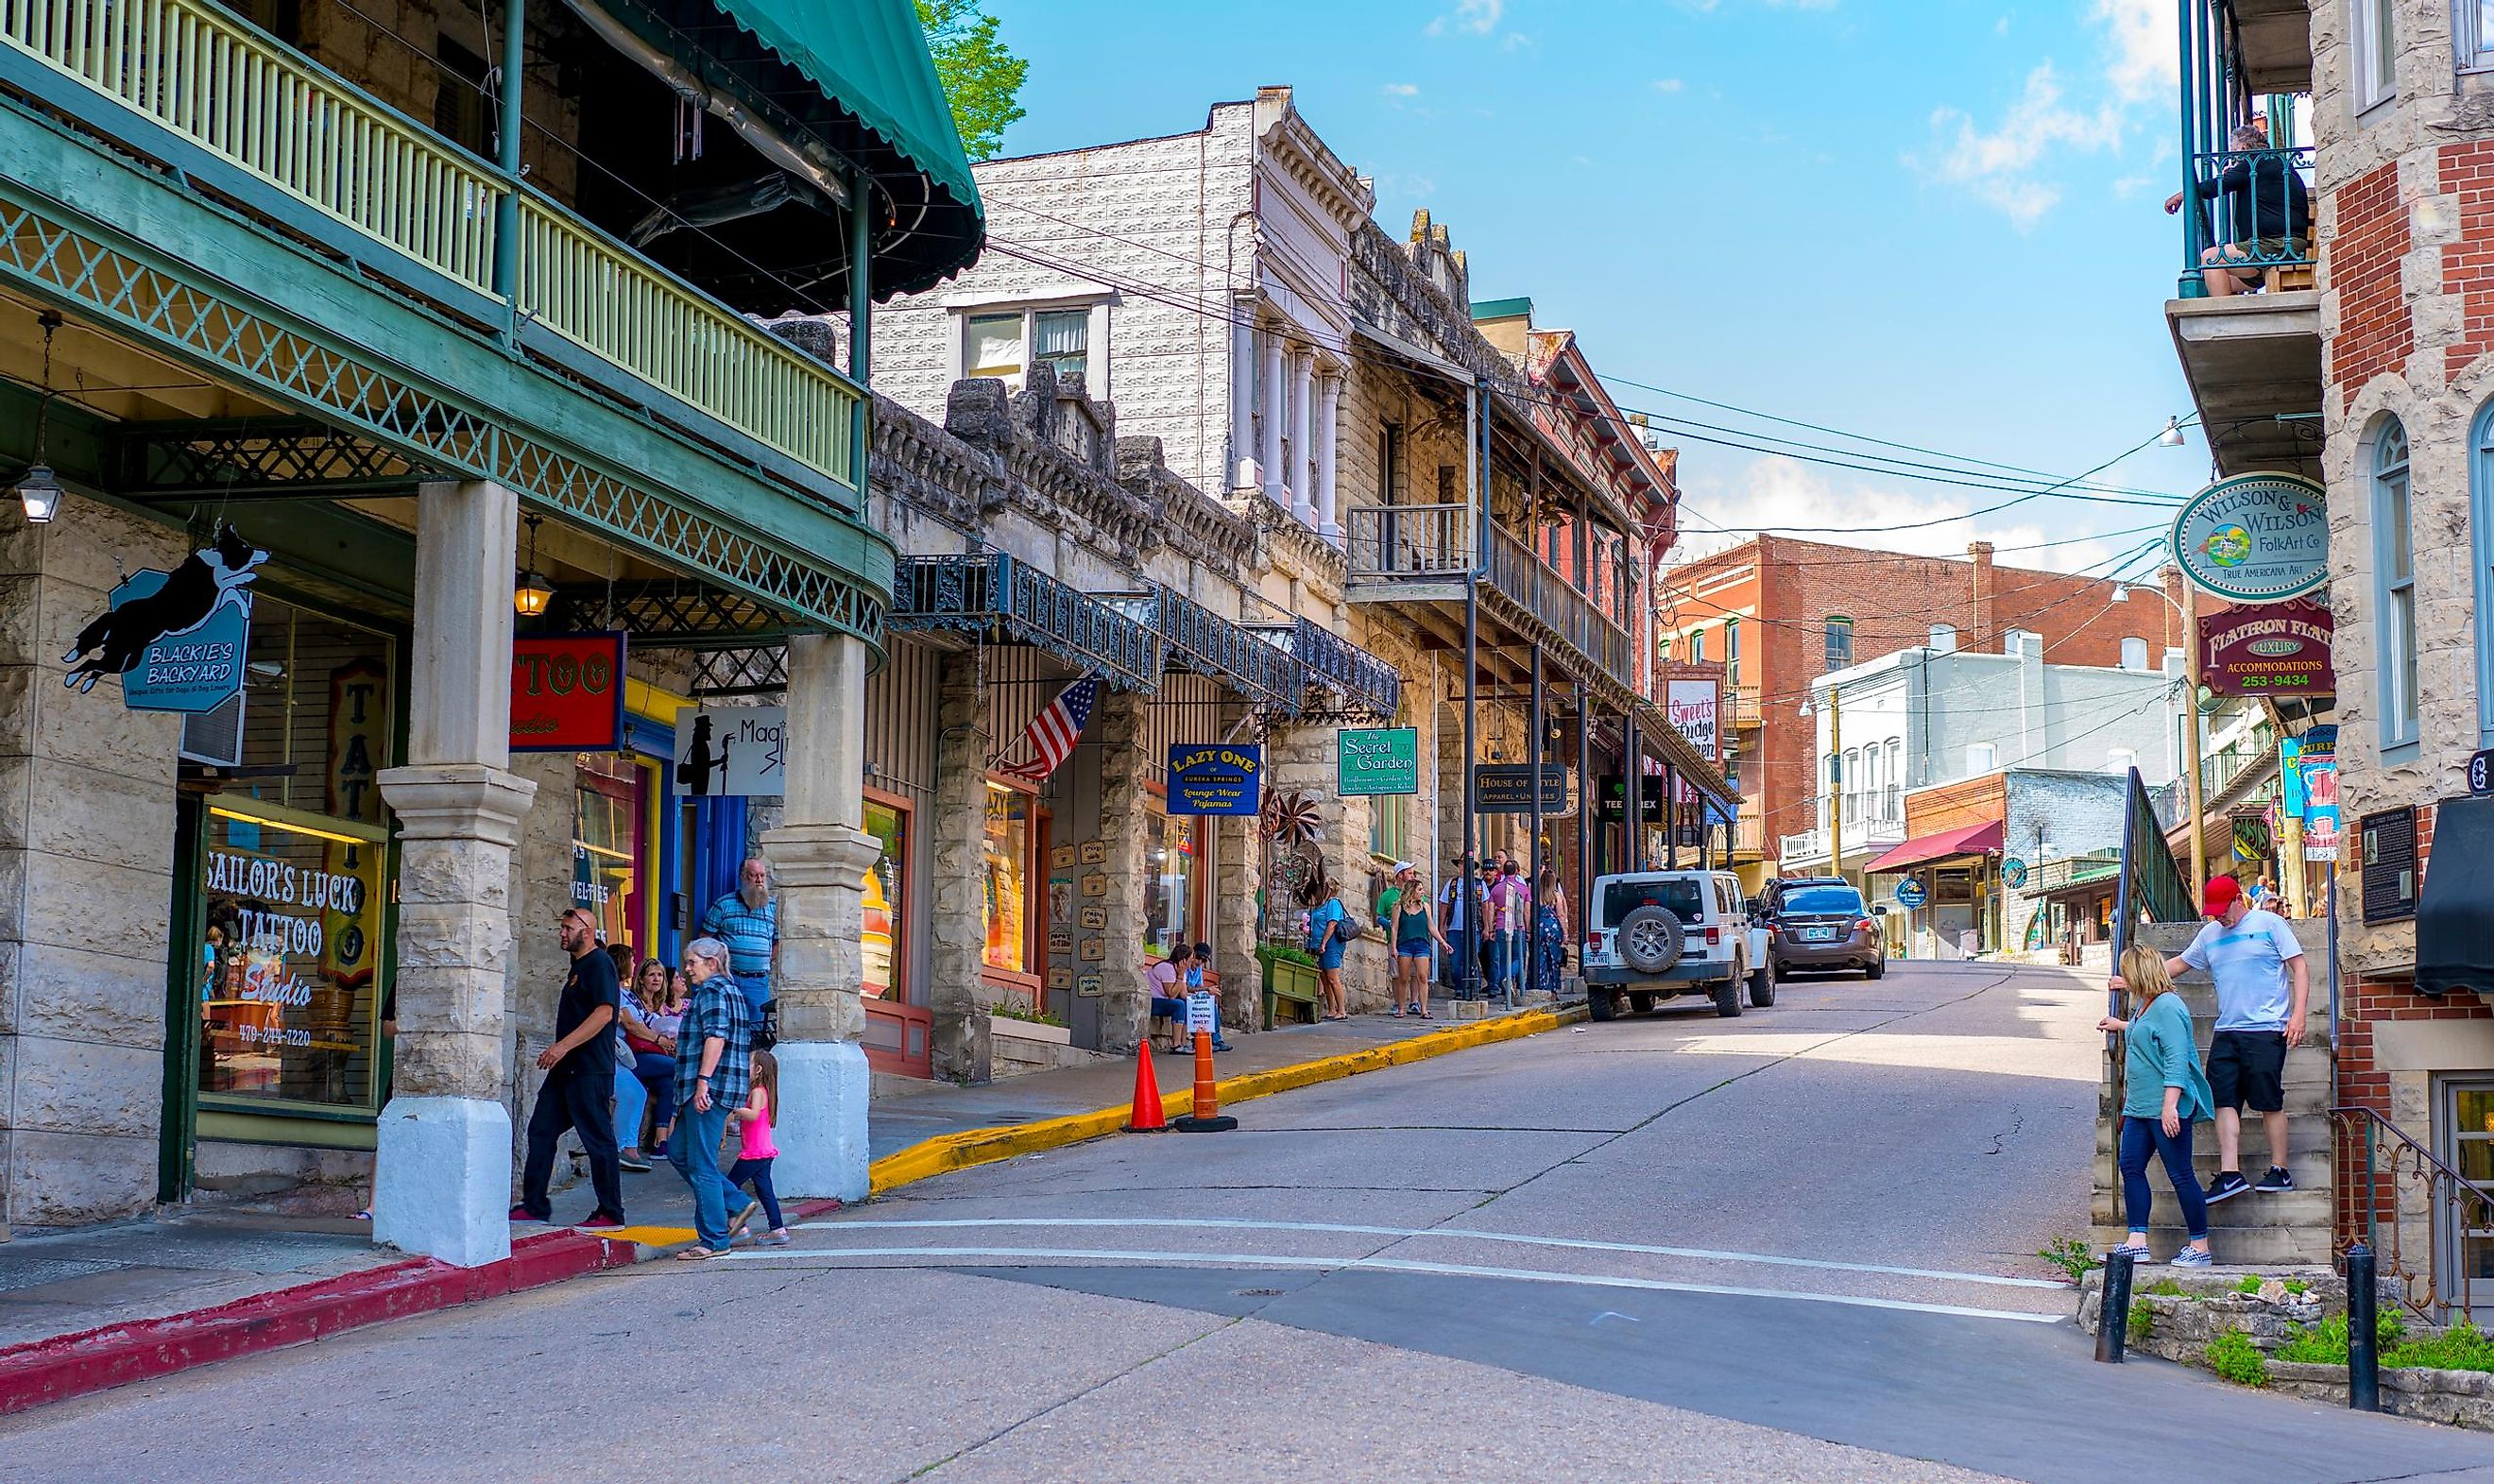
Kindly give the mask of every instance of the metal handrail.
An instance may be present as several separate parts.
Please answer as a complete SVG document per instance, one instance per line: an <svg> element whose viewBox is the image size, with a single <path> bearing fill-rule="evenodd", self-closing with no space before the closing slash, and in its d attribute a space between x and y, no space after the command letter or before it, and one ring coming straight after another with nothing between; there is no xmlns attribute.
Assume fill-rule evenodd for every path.
<svg viewBox="0 0 2494 1484"><path fill-rule="evenodd" d="M2447 1295L2439 1279L2448 1265L2458 1266L2458 1235L2472 1227L2494 1227L2494 1191L2471 1181L2374 1108L2341 1105L2328 1109L2337 1145L2360 1140L2362 1181L2355 1185L2348 1176L2353 1165L2340 1148L2332 1148L2339 1188L2357 1200L2362 1238L2375 1254L2380 1273L2401 1279L2403 1303L2421 1317L2438 1322L2452 1310L2472 1318L2468 1283L2463 1275ZM2405 1244L2404 1193L2421 1184L2428 1257L2420 1264L2411 1261ZM2334 1248L2343 1255L2346 1243Z"/></svg>
<svg viewBox="0 0 2494 1484"><path fill-rule="evenodd" d="M785 455L835 483L854 490L851 410L863 393L836 371L790 347L573 213L398 112L211 0L8 0L0 5L0 41L406 260L546 326L634 379ZM493 283L498 207L515 195L519 226L514 293ZM419 293L440 283L402 270L396 276ZM356 257L390 275L387 256L355 251Z"/></svg>
<svg viewBox="0 0 2494 1484"><path fill-rule="evenodd" d="M1493 528L1487 574L1491 585L1549 626L1604 672L1625 683L1632 683L1627 633L1520 539L1503 528Z"/></svg>
<svg viewBox="0 0 2494 1484"><path fill-rule="evenodd" d="M2313 236L2311 175L2313 151L2304 146L2250 150L2218 149L2195 153L2188 178L2190 185L2179 214L2183 222L2185 288L2206 289L2200 271L2219 265L2255 270L2308 266L2317 261ZM2269 217L2283 231L2262 232L2262 217Z"/></svg>
<svg viewBox="0 0 2494 1484"><path fill-rule="evenodd" d="M1349 573L1353 579L1445 579L1465 576L1474 569L1475 546L1473 533L1476 507L1467 502L1395 505L1355 505L1345 509L1345 543Z"/></svg>

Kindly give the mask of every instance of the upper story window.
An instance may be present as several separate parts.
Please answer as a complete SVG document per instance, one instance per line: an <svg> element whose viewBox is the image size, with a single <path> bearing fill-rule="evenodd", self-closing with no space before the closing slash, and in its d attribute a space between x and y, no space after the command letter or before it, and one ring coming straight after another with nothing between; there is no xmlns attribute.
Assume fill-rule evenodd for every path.
<svg viewBox="0 0 2494 1484"><path fill-rule="evenodd" d="M1853 648L1853 621L1849 617L1831 615L1825 621L1824 643L1824 662L1826 670L1833 671L1847 667L1852 663Z"/></svg>
<svg viewBox="0 0 2494 1484"><path fill-rule="evenodd" d="M2454 16L2455 63L2461 71L2494 70L2494 0L2457 0Z"/></svg>
<svg viewBox="0 0 2494 1484"><path fill-rule="evenodd" d="M2108 772L2125 775L2138 766L2138 755L2136 749L2124 747L2108 748L2106 768Z"/></svg>
<svg viewBox="0 0 2494 1484"><path fill-rule="evenodd" d="M2396 48L2395 20L2396 0L2350 0L2350 42L2355 107L2359 113L2394 96ZM2472 3L2462 9L2476 9Z"/></svg>
<svg viewBox="0 0 2494 1484"><path fill-rule="evenodd" d="M2121 669L2131 671L2145 671L2148 667L2148 646L2145 638L2128 637L2121 640L2119 665Z"/></svg>
<svg viewBox="0 0 2494 1484"><path fill-rule="evenodd" d="M1737 685L1740 680L1740 663L1741 657L1739 621L1737 618L1726 618L1723 627L1727 682Z"/></svg>
<svg viewBox="0 0 2494 1484"><path fill-rule="evenodd" d="M2030 646L2034 646L2040 654L2041 636L2033 632L2018 628L2010 628L2003 633L2003 653L2013 655L2023 655L2027 653Z"/></svg>
<svg viewBox="0 0 2494 1484"><path fill-rule="evenodd" d="M1968 776L1975 776L1991 772L1997 767L1996 748L1994 743L1986 742L1968 744L1965 750L1965 770Z"/></svg>
<svg viewBox="0 0 2494 1484"><path fill-rule="evenodd" d="M1689 637L1689 657L1692 662L1703 663L1707 657L1706 637L1703 629L1691 631Z"/></svg>
<svg viewBox="0 0 2494 1484"><path fill-rule="evenodd" d="M1957 629L1952 623L1932 623L1929 630L1929 647L1942 652L1953 652L1957 647Z"/></svg>
<svg viewBox="0 0 2494 1484"><path fill-rule="evenodd" d="M1059 376L1088 376L1092 314L1090 309L1009 309L979 312L962 316L962 376L1000 378L1019 390L1029 366L1042 360L1050 364ZM1096 386L1088 388L1097 396L1106 390Z"/></svg>
<svg viewBox="0 0 2494 1484"><path fill-rule="evenodd" d="M2415 580L2408 439L2400 423L2391 417L2381 424L2372 447L2372 516L2375 549L2381 744L2386 749L2416 742L2419 737Z"/></svg>

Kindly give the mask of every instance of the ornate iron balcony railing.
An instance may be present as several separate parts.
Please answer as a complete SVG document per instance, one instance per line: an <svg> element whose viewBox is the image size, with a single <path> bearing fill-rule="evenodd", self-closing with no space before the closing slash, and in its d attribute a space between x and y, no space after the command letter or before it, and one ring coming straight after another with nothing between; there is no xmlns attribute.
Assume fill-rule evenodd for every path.
<svg viewBox="0 0 2494 1484"><path fill-rule="evenodd" d="M1029 644L1125 691L1149 694L1157 689L1165 659L1164 643L1156 627L1120 609L1114 602L1082 591L1004 553L989 552L949 556L909 556L901 558L888 626L897 631L941 630L978 635L989 642Z"/></svg>

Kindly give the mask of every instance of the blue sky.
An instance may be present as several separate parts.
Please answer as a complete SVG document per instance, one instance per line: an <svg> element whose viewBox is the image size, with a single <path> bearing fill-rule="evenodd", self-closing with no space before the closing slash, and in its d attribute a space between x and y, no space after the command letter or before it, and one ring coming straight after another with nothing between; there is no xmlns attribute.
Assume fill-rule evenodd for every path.
<svg viewBox="0 0 2494 1484"><path fill-rule="evenodd" d="M1044 151L1201 127L1207 104L1283 81L1336 153L1378 183L1380 221L1399 237L1415 206L1427 206L1469 254L1475 298L1532 295L1538 324L1575 328L1598 371L1718 401L2060 476L2079 472L2149 437L2189 405L2161 311L2180 259L2179 230L2159 207L2175 185L2174 0L989 0L1009 44L1031 61L1024 118L1005 136L1006 153ZM2008 498L1710 447L1682 436L1687 531L1763 526L1882 526L1955 514ZM2160 510L2045 498L1997 514L1893 535L1817 537L1850 544L1958 552L1977 533L2005 547L2147 526ZM2183 450L2149 446L2101 477L2140 489L2186 493L2206 478L2206 455L2196 435ZM2077 569L2148 538L2146 532L2015 554L2002 560ZM1622 405L1721 424L1769 426L1615 384Z"/></svg>

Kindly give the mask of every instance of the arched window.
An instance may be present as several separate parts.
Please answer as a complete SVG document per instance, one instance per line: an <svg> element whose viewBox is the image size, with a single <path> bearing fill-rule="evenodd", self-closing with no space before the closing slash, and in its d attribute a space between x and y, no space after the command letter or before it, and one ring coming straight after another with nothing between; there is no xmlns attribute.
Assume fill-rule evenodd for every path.
<svg viewBox="0 0 2494 1484"><path fill-rule="evenodd" d="M2374 541L2377 652L2381 744L2385 751L2416 744L2419 736L2415 577L2408 439L2396 418L2385 418L2373 439L2370 487Z"/></svg>
<svg viewBox="0 0 2494 1484"><path fill-rule="evenodd" d="M2494 403L2489 403L2477 416L2471 439L2472 521L2475 560L2476 640L2480 747L2494 747Z"/></svg>
<svg viewBox="0 0 2494 1484"><path fill-rule="evenodd" d="M2148 668L2147 659L2148 646L2145 638L2131 637L2121 640L2119 667L2128 671L2144 671Z"/></svg>

